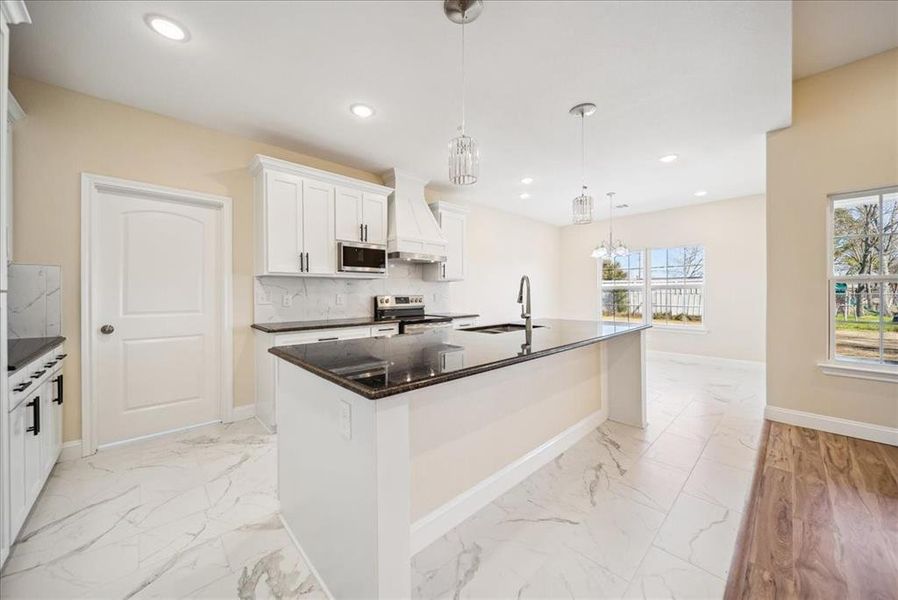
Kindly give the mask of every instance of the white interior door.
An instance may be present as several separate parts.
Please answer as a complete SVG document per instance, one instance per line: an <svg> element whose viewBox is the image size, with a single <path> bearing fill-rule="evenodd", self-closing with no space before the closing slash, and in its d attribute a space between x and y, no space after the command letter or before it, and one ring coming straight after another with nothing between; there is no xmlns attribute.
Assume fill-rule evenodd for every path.
<svg viewBox="0 0 898 600"><path fill-rule="evenodd" d="M94 336L93 397L97 444L106 444L217 420L220 416L223 260L222 255L222 214L216 207L189 204L115 191L98 191L92 209L92 269L93 309L89 335Z"/></svg>

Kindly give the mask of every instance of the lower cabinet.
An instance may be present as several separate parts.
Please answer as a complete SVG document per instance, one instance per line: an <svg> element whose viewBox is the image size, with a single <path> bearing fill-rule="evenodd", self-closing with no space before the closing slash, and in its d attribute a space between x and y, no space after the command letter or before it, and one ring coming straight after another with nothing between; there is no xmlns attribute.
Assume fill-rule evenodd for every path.
<svg viewBox="0 0 898 600"><path fill-rule="evenodd" d="M8 414L9 474L8 496L10 525L10 540L14 541L59 457L62 446L62 379L60 358L53 363L59 365L51 374L42 376L32 393L19 401Z"/></svg>

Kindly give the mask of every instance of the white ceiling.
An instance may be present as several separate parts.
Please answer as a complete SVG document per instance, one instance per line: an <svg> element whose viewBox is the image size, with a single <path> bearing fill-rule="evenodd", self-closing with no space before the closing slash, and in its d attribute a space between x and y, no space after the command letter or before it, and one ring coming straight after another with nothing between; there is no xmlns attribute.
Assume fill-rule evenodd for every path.
<svg viewBox="0 0 898 600"><path fill-rule="evenodd" d="M802 0L794 3L794 25L793 74L796 79L808 76L876 54L898 46L898 2L890 0Z"/></svg>
<svg viewBox="0 0 898 600"><path fill-rule="evenodd" d="M599 112L587 120L587 182L597 200L612 189L632 213L764 192L765 182L764 133L789 124L791 93L791 4L787 2L486 2L482 16L468 28L468 132L481 143L481 181L460 191L468 200L558 224L570 223L570 199L579 192L579 123L567 113L576 102L593 101ZM452 190L447 180L446 145L459 122L460 28L443 17L441 2L28 2L34 25L14 28L11 66L15 73L155 112L269 142L375 172L396 166L429 177L437 189ZM186 25L193 39L185 44L171 42L150 31L142 21L146 13L161 13ZM377 108L375 118L360 122L347 109L352 102L365 102ZM663 165L656 158L669 153L680 154L680 161ZM526 175L536 180L527 188L518 181ZM697 189L709 190L704 199L693 196ZM525 190L532 195L527 201L517 197Z"/></svg>

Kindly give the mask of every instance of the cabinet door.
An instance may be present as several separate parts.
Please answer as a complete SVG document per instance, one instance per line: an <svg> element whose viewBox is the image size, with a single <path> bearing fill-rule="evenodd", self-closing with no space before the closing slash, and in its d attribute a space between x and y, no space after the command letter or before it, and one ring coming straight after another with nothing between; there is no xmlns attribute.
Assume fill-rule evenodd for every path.
<svg viewBox="0 0 898 600"><path fill-rule="evenodd" d="M26 517L28 512L27 494L28 490L26 483L25 468L25 437L32 434L26 432L27 422L29 418L30 409L26 409L24 401L9 415L9 472L10 476L9 491L10 541L14 540Z"/></svg>
<svg viewBox="0 0 898 600"><path fill-rule="evenodd" d="M443 280L450 281L464 280L465 274L465 258L466 216L447 211L441 213L440 220L442 233L448 242L447 253L447 259L441 272Z"/></svg>
<svg viewBox="0 0 898 600"><path fill-rule="evenodd" d="M40 387L41 407L40 413L41 421L41 429L39 437L41 448L41 476L42 480L46 478L56 461L56 457L54 453L55 413L55 405L53 402L55 385L49 379Z"/></svg>
<svg viewBox="0 0 898 600"><path fill-rule="evenodd" d="M335 232L337 240L346 241L362 241L363 236L361 227L363 223L361 211L362 203L362 193L356 190L337 187L335 201Z"/></svg>
<svg viewBox="0 0 898 600"><path fill-rule="evenodd" d="M267 241L266 245L267 259L266 272L273 273L293 274L300 273L300 254L303 248L302 198L303 181L296 176L274 172L265 172L265 187L266 229Z"/></svg>
<svg viewBox="0 0 898 600"><path fill-rule="evenodd" d="M40 405L42 401L39 393L22 402L25 408L25 423L24 446L25 492L26 511L30 507L39 494L44 480L43 475L43 466L41 449L43 430L39 430L42 424L40 410L44 407Z"/></svg>
<svg viewBox="0 0 898 600"><path fill-rule="evenodd" d="M364 193L362 207L363 222L365 229L365 241L370 243L383 244L387 244L387 197L375 194Z"/></svg>
<svg viewBox="0 0 898 600"><path fill-rule="evenodd" d="M334 186L310 180L304 180L303 185L302 219L304 250L307 263L306 268L306 273L325 274L331 274L335 273L336 257L336 246L333 221L334 209Z"/></svg>

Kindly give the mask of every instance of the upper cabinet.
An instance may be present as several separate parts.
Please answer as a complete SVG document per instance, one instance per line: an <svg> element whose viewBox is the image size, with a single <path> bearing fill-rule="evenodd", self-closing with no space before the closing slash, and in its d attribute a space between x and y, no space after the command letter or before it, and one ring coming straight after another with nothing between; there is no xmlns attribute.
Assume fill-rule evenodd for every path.
<svg viewBox="0 0 898 600"><path fill-rule="evenodd" d="M460 281L465 279L466 271L466 225L468 209L460 206L443 202L430 203L430 208L436 218L442 233L448 243L446 253L446 262L430 265L425 265L424 278L430 281Z"/></svg>
<svg viewBox="0 0 898 600"><path fill-rule="evenodd" d="M386 244L387 230L387 198L392 189L383 186L263 156L256 156L249 168L254 176L255 254L255 275L260 276L371 277L386 276L337 272L337 243L342 241Z"/></svg>

